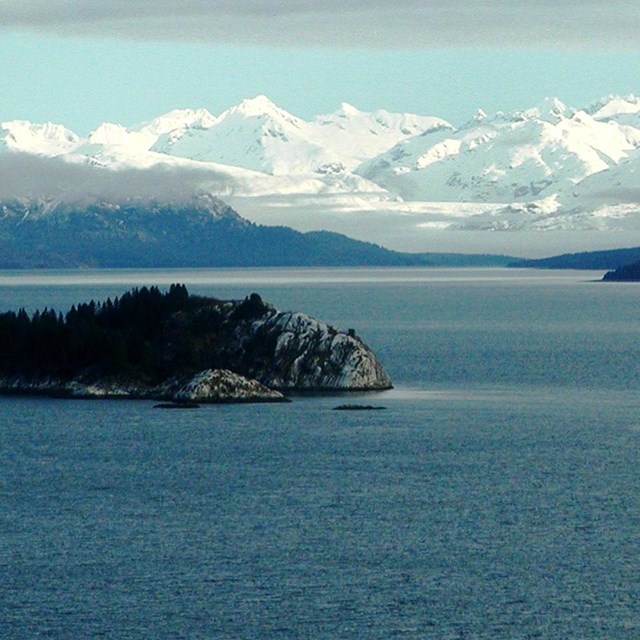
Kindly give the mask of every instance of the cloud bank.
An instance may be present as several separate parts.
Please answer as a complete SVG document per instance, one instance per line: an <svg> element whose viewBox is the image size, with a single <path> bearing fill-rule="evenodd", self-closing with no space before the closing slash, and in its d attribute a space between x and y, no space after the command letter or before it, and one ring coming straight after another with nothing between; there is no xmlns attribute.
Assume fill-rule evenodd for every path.
<svg viewBox="0 0 640 640"><path fill-rule="evenodd" d="M161 0L5 0L0 5L0 28L36 30L64 36L91 36L264 46L345 47L363 47L424 49L448 47L492 47L576 49L602 48L615 50L640 48L640 3L634 0L407 0L323 0Z"/></svg>
<svg viewBox="0 0 640 640"><path fill-rule="evenodd" d="M200 189L222 190L230 178L217 174L209 168L204 169L159 165L146 169L132 169L112 170L97 168L87 164L70 163L58 158L50 158L18 153L0 154L0 200L47 200L74 204L103 199L115 203L122 203L131 199L152 200L160 203L186 199Z"/></svg>

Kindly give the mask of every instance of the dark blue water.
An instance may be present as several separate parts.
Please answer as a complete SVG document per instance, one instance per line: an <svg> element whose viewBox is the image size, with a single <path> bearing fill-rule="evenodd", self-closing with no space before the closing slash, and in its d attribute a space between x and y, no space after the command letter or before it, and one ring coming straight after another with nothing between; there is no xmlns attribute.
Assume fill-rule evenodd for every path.
<svg viewBox="0 0 640 640"><path fill-rule="evenodd" d="M640 583L636 577L640 550L640 379L638 289L633 285L605 285L588 281L590 274L486 271L273 271L95 274L81 281L58 273L43 279L0 274L1 307L55 305L62 309L81 299L121 293L129 284L187 281L191 290L227 297L258 291L282 308L301 309L357 332L378 352L398 388L363 400L388 407L381 413L332 412L345 398L297 398L288 405L217 406L182 412L154 411L152 403L0 398L0 638L435 638L517 638L634 639L640 637Z"/></svg>

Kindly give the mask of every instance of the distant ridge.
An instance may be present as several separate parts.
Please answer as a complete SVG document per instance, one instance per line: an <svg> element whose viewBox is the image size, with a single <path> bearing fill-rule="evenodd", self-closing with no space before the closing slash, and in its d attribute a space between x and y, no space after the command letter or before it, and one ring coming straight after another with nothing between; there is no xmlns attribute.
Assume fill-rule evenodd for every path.
<svg viewBox="0 0 640 640"><path fill-rule="evenodd" d="M560 269L613 270L627 264L640 261L640 247L563 254L540 259L523 259L511 262L507 266L517 268Z"/></svg>
<svg viewBox="0 0 640 640"><path fill-rule="evenodd" d="M75 204L22 201L0 202L0 268L139 268L309 266L504 266L512 257L490 255L438 254L415 254L392 251L375 244L354 240L338 233L323 231L302 233L287 227L270 227L250 223L222 201L208 194L200 194L189 199L166 203L138 200L119 202L101 200L83 204Z"/></svg>

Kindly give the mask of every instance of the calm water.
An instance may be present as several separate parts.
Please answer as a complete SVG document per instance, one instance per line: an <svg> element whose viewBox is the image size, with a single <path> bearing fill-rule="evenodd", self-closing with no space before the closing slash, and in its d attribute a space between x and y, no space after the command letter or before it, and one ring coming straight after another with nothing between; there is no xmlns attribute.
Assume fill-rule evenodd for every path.
<svg viewBox="0 0 640 640"><path fill-rule="evenodd" d="M400 269L392 270L112 272L15 274L0 271L0 308L67 307L77 301L120 294L131 285L184 282L195 292L233 298L257 291L282 309L300 309L356 332L376 350L398 388L359 399L388 407L387 412L349 413L331 411L343 398L297 398L291 404L207 407L191 412L161 412L149 402L69 401L0 397L0 638L94 638L349 639L354 638L633 639L640 637L640 585L637 574L640 551L640 342L639 285L591 283L601 273Z"/></svg>

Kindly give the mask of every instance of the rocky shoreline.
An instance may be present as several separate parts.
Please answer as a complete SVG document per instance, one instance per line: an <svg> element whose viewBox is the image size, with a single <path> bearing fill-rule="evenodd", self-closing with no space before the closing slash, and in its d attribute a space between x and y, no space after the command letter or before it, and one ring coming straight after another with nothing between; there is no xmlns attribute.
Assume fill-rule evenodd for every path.
<svg viewBox="0 0 640 640"><path fill-rule="evenodd" d="M158 385L145 385L138 382L121 380L110 378L100 378L92 380L74 379L68 380L52 377L35 378L26 376L8 376L0 377L0 394L9 395L35 395L79 399L144 399L169 402L226 403L287 402L287 398L280 392L227 370L218 370L210 369L198 373L193 376L172 378Z"/></svg>

